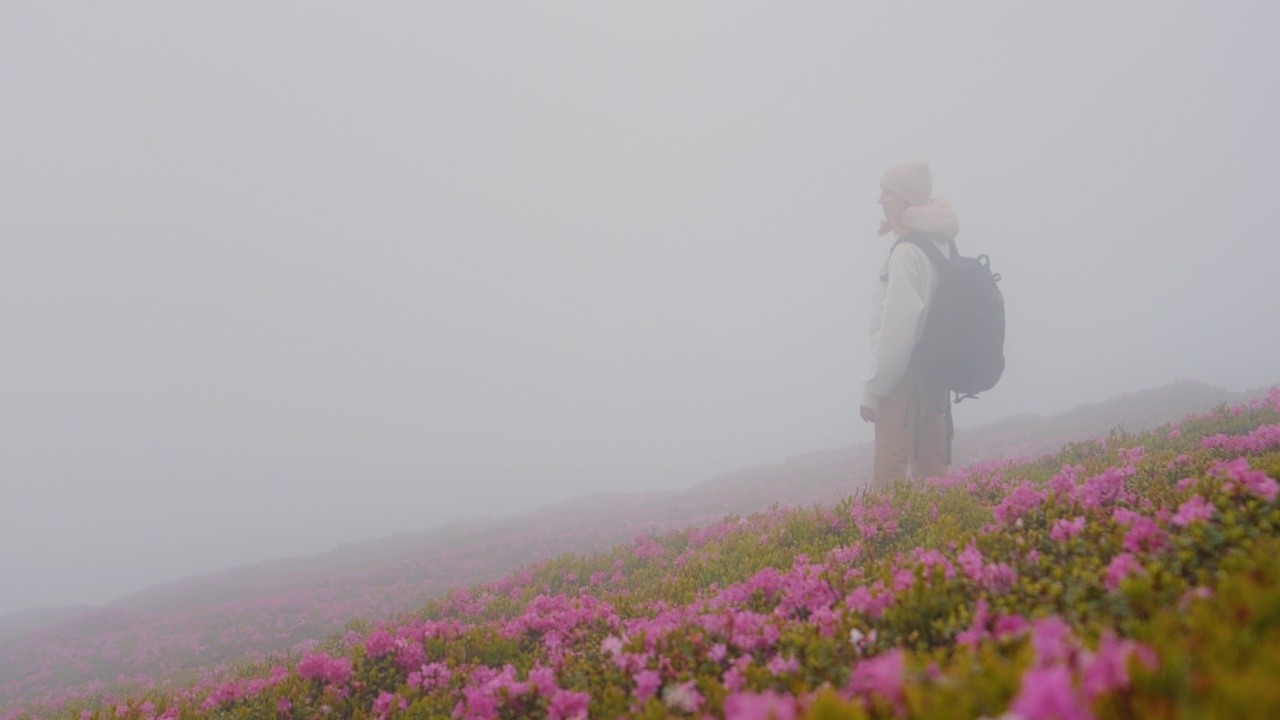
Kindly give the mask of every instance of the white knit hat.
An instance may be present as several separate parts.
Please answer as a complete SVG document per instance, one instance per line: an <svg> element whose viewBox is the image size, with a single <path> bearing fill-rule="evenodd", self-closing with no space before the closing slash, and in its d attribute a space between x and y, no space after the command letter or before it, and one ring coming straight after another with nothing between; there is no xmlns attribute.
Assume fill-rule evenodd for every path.
<svg viewBox="0 0 1280 720"><path fill-rule="evenodd" d="M895 193L907 201L908 205L917 206L927 204L932 196L932 183L931 172L927 161L907 161L894 166L888 169L881 178L880 185L884 189Z"/></svg>

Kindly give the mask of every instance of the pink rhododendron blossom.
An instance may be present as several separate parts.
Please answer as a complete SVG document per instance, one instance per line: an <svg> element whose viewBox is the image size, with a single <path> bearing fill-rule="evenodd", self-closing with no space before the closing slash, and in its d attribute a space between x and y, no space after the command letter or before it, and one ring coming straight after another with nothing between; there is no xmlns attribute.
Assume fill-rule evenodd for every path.
<svg viewBox="0 0 1280 720"><path fill-rule="evenodd" d="M988 636L987 625L990 617L985 599L979 598L975 605L973 620L969 628L959 633L956 639L959 644L975 648L979 645L982 640Z"/></svg>
<svg viewBox="0 0 1280 720"><path fill-rule="evenodd" d="M904 568L897 571L893 576L895 592L901 593L911 588L915 579L914 573L909 569Z"/></svg>
<svg viewBox="0 0 1280 720"><path fill-rule="evenodd" d="M451 677L452 673L444 662L437 662L420 666L420 670L410 673L407 679L408 684L412 687L424 690L430 690L434 688L442 688L447 686Z"/></svg>
<svg viewBox="0 0 1280 720"><path fill-rule="evenodd" d="M732 692L740 691L745 684L746 680L743 670L736 666L734 666L725 671L722 676L722 683L726 689Z"/></svg>
<svg viewBox="0 0 1280 720"><path fill-rule="evenodd" d="M322 651L305 656L297 665L297 670L300 677L304 679L313 679L329 685L336 685L344 683L350 679L352 672L351 660L345 657L337 658L332 658Z"/></svg>
<svg viewBox="0 0 1280 720"><path fill-rule="evenodd" d="M1132 553L1158 550L1165 546L1166 535L1156 522L1144 516L1139 516L1134 520L1125 536L1123 545L1126 550Z"/></svg>
<svg viewBox="0 0 1280 720"><path fill-rule="evenodd" d="M1089 478L1075 492L1076 499L1086 508L1100 507L1117 499L1123 490L1126 473L1122 468L1110 468L1102 473Z"/></svg>
<svg viewBox="0 0 1280 720"><path fill-rule="evenodd" d="M1051 539L1060 542L1064 542L1077 535L1082 532L1085 526L1085 517L1078 516L1072 520L1060 519L1056 520L1050 534Z"/></svg>
<svg viewBox="0 0 1280 720"><path fill-rule="evenodd" d="M1268 502L1274 502L1280 490L1280 484L1262 472L1250 469L1246 458L1241 457L1221 465L1216 469L1219 476L1228 480L1236 481L1245 486L1249 491Z"/></svg>
<svg viewBox="0 0 1280 720"><path fill-rule="evenodd" d="M762 693L733 692L724 699L724 715L727 720L794 720L798 717L799 708L795 698L772 690L768 690Z"/></svg>
<svg viewBox="0 0 1280 720"><path fill-rule="evenodd" d="M396 694L383 691L379 695L374 701L371 707L371 711L374 717L385 719L393 707L402 711L407 710L408 705L406 699Z"/></svg>
<svg viewBox="0 0 1280 720"><path fill-rule="evenodd" d="M926 550L918 546L912 553L913 560L925 571L924 575L927 580L935 569L942 568L945 580L954 578L956 571L952 563L937 549Z"/></svg>
<svg viewBox="0 0 1280 720"><path fill-rule="evenodd" d="M857 561L862 555L861 544L856 542L851 546L841 547L832 549L827 553L826 558L829 563L847 564L851 564Z"/></svg>
<svg viewBox="0 0 1280 720"><path fill-rule="evenodd" d="M1130 525L1136 520L1142 517L1141 514L1127 508L1121 507L1117 507L1112 512L1112 519L1119 524L1126 525Z"/></svg>
<svg viewBox="0 0 1280 720"><path fill-rule="evenodd" d="M1091 700L1106 692L1128 689L1130 681L1127 665L1129 657L1135 653L1148 668L1154 668L1156 664L1155 655L1150 649L1134 641L1118 639L1112 631L1106 629L1101 638L1097 651L1089 656L1085 662L1081 680L1082 688L1086 697Z"/></svg>
<svg viewBox="0 0 1280 720"><path fill-rule="evenodd" d="M1142 570L1141 564L1131 553L1120 553L1112 558L1106 570L1104 583L1108 590L1116 590L1124 578L1134 573Z"/></svg>
<svg viewBox="0 0 1280 720"><path fill-rule="evenodd" d="M636 686L633 695L639 703L643 703L654 696L661 684L661 675L655 670L651 670L647 669L637 672L633 678Z"/></svg>
<svg viewBox="0 0 1280 720"><path fill-rule="evenodd" d="M1048 484L1049 489L1059 497L1073 497L1075 490L1079 474L1083 469L1079 466L1063 465L1061 472L1054 475Z"/></svg>
<svg viewBox="0 0 1280 720"><path fill-rule="evenodd" d="M559 689L554 694L547 707L547 720L585 720L588 716L588 708L590 697L587 692L574 691Z"/></svg>
<svg viewBox="0 0 1280 720"><path fill-rule="evenodd" d="M970 544L966 549L957 556L957 562L965 574L970 578L976 580L981 580L984 559L981 553L974 545Z"/></svg>
<svg viewBox="0 0 1280 720"><path fill-rule="evenodd" d="M1030 626L1027 620L1019 615L1001 615L996 618L993 628L993 634L999 639L1003 639L1018 635L1026 631Z"/></svg>
<svg viewBox="0 0 1280 720"><path fill-rule="evenodd" d="M498 716L498 706L496 700L488 695L482 688L469 685L462 688L463 699L456 704L451 716L460 720L495 720Z"/></svg>
<svg viewBox="0 0 1280 720"><path fill-rule="evenodd" d="M775 655L766 666L769 672L775 676L780 676L796 672L800 666L799 660L794 656L784 659L780 653Z"/></svg>
<svg viewBox="0 0 1280 720"><path fill-rule="evenodd" d="M1011 701L1010 710L1025 720L1093 720L1094 716L1090 710L1088 704L1073 687L1071 673L1067 667L1059 665L1050 667L1031 667L1022 675L1020 693Z"/></svg>
<svg viewBox="0 0 1280 720"><path fill-rule="evenodd" d="M621 653L624 645L623 640L615 636L608 636L601 643L601 652L610 657L615 657Z"/></svg>
<svg viewBox="0 0 1280 720"><path fill-rule="evenodd" d="M1172 518L1171 522L1175 525L1183 527L1197 520L1207 520L1212 516L1215 509L1213 505L1208 503L1199 495L1193 495L1189 500L1181 504L1177 512Z"/></svg>
<svg viewBox="0 0 1280 720"><path fill-rule="evenodd" d="M1145 453L1145 449L1142 445L1129 449L1121 448L1117 450L1117 457L1119 462L1128 465L1133 465L1142 459Z"/></svg>
<svg viewBox="0 0 1280 720"><path fill-rule="evenodd" d="M528 672L528 684L533 692L545 698L552 698L560 689L556 683L555 673L552 668L541 666L536 666Z"/></svg>
<svg viewBox="0 0 1280 720"><path fill-rule="evenodd" d="M905 671L905 652L900 648L896 648L878 656L861 661L855 665L846 690L858 696L868 698L873 694L878 695L900 707L903 702L903 679Z"/></svg>
<svg viewBox="0 0 1280 720"><path fill-rule="evenodd" d="M1034 621L1031 625L1031 642L1037 663L1044 665L1065 661L1069 657L1072 647L1072 638L1070 626L1056 615Z"/></svg>
<svg viewBox="0 0 1280 720"><path fill-rule="evenodd" d="M391 652L395 646L395 639L388 633L382 630L378 630L371 633L365 641L365 649L366 655L370 658L379 658Z"/></svg>
<svg viewBox="0 0 1280 720"><path fill-rule="evenodd" d="M1003 525L1009 524L1038 506L1042 503L1045 497L1044 493L1036 490L1028 483L1024 482L1002 500L993 511L996 521Z"/></svg>

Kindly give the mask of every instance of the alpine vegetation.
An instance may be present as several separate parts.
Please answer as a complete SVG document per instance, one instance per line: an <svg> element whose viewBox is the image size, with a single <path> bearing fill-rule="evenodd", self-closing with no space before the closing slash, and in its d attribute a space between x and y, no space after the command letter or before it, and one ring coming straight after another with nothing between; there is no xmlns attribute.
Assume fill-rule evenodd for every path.
<svg viewBox="0 0 1280 720"><path fill-rule="evenodd" d="M902 718L1064 720L1197 717L1272 717L1280 703L1274 668L1280 667L1280 388L1263 398L1197 415L1137 436L1114 430L1108 438L1070 443L1051 456L977 463L936 478L805 508L778 507L700 527L639 536L602 554L564 554L490 582L455 589L412 614L339 632L290 658L238 665L188 686L61 702L11 712L4 717L151 720L214 718L452 718L463 720L506 718Z"/></svg>

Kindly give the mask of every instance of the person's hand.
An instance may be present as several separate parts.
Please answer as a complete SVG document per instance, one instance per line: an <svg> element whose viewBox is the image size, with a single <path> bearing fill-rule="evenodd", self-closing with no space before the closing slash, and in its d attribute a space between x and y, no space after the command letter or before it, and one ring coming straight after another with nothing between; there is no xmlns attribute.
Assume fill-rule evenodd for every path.
<svg viewBox="0 0 1280 720"><path fill-rule="evenodd" d="M877 420L877 410L864 406L860 406L860 415L864 422L875 423Z"/></svg>

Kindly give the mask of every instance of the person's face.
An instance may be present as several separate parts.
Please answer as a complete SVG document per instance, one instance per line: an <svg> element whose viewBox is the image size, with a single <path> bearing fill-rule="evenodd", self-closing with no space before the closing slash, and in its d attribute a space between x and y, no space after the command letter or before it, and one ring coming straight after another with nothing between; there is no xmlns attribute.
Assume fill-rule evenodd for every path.
<svg viewBox="0 0 1280 720"><path fill-rule="evenodd" d="M898 223L901 219L902 213L908 206L907 202L898 194L886 189L882 188L879 203L882 207L886 219L893 223Z"/></svg>

